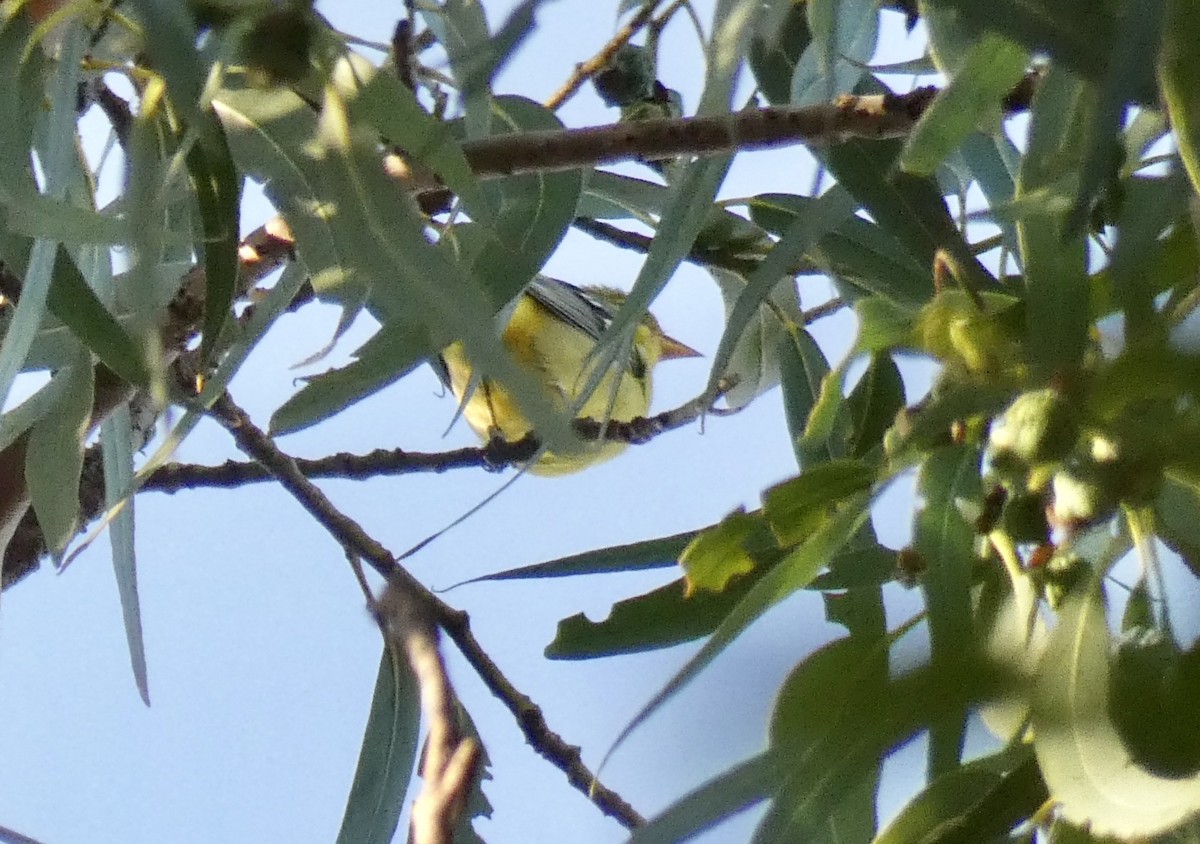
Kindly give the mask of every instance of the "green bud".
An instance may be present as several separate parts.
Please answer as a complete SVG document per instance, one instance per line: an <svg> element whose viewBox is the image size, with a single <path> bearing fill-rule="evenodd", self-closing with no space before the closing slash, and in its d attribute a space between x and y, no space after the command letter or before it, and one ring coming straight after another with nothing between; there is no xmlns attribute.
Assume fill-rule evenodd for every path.
<svg viewBox="0 0 1200 844"><path fill-rule="evenodd" d="M1058 391L1048 388L1020 394L993 423L989 435L989 445L996 455L1010 454L1026 464L1032 464L1062 460L1073 450L1078 437L1078 418L1072 407Z"/></svg>

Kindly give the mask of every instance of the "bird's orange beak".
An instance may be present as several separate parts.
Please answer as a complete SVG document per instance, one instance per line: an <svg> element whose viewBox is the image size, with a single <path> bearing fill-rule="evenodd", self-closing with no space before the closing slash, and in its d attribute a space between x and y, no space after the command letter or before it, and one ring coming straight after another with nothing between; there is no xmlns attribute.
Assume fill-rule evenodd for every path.
<svg viewBox="0 0 1200 844"><path fill-rule="evenodd" d="M689 346L671 337L664 334L661 338L661 345L662 349L661 356L662 360L700 357L703 355Z"/></svg>

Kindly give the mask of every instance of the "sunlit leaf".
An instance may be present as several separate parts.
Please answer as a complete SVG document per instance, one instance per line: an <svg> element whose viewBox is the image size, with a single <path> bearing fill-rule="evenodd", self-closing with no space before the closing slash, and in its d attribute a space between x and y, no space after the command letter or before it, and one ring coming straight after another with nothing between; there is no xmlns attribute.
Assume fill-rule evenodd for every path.
<svg viewBox="0 0 1200 844"><path fill-rule="evenodd" d="M1108 714L1110 687L1110 641L1103 596L1098 585L1078 590L1060 607L1058 623L1051 636L1038 675L1033 698L1032 722L1035 751L1052 798L1067 822L1089 826L1094 833L1124 837L1149 837L1165 832L1200 811L1200 774L1178 777L1155 776L1134 760Z"/></svg>
<svg viewBox="0 0 1200 844"><path fill-rule="evenodd" d="M741 508L731 513L715 526L704 531L692 541L680 556L679 563L685 574L685 597L691 597L700 591L722 592L730 580L753 570L755 563L746 546L746 541L762 528L761 514L748 514Z"/></svg>

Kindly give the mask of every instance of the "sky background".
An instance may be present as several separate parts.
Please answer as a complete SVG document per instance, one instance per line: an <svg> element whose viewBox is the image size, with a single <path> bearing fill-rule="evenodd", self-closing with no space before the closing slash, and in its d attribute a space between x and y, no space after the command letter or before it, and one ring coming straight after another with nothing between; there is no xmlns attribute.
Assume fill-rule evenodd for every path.
<svg viewBox="0 0 1200 844"><path fill-rule="evenodd" d="M62 576L45 567L5 594L0 609L0 754L0 823L50 844L89 842L329 842L336 836L356 763L382 645L340 548L283 491L265 483L236 490L146 494L137 499L139 577L152 706L142 706L132 680L106 539L89 548ZM526 476L489 506L408 561L413 573L436 590L478 576L600 547L662 536L711 524L738 506L757 507L761 490L797 471L776 389L739 414L668 434L580 475L547 479ZM551 662L541 656L560 619L581 611L602 619L614 601L647 591L677 576L669 569L599 578L465 585L441 596L470 613L473 630L515 685L539 703L549 723L595 767L621 728L699 645L593 662ZM841 631L824 623L820 595L801 592L766 615L616 753L601 778L651 817L691 788L763 748L773 693L800 657ZM496 811L476 826L487 842L615 842L625 835L529 749L513 720L448 644L445 650L457 690L479 726L492 764L486 791ZM476 443L464 423L446 431L456 407L426 367L315 429L284 438L279 445L298 457L389 448L438 451ZM475 470L448 474L320 483L336 504L394 552L400 553L477 503L507 478ZM615 2L560 0L539 9L536 30L496 81L496 90L543 100L613 34ZM364 320L321 365L291 369L327 343L338 311L317 305L281 319L232 385L232 395L261 425L295 389L294 378L340 364L372 329ZM703 270L685 264L653 308L670 333L711 356L724 323L717 287ZM733 198L767 191L806 192L812 182L812 160L802 147L739 156L720 195ZM572 232L545 270L578 284L631 284L641 259ZM693 109L698 101L702 56L689 23L681 15L664 35L660 76ZM709 364L701 360L665 363L657 372L655 410L675 407L703 389ZM318 3L336 26L365 37L386 41L395 19L377 3ZM178 460L211 463L238 456L224 431L206 422L180 447ZM907 540L911 501L903 482L876 510L880 538L896 548ZM613 121L589 86L559 112L570 127ZM854 337L852 317L821 320L812 331L834 363ZM881 60L919 54L920 43L888 12ZM917 608L916 595L888 586L890 621L903 620ZM756 815L751 813L706 836L711 842L744 840ZM271 210L251 188L243 217L247 232L271 217ZM831 294L824 279L799 280L806 307ZM888 814L913 781L894 776L883 806ZM484 2L493 28L503 21L514 2ZM888 768L921 762L919 742L899 752ZM911 656L923 647L918 633L900 648ZM694 3L707 28L713 3Z"/></svg>

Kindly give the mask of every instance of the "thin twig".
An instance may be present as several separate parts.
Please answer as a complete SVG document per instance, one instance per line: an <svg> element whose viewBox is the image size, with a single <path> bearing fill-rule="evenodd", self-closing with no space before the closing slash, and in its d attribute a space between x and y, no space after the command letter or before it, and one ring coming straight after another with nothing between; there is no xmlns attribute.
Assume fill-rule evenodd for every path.
<svg viewBox="0 0 1200 844"><path fill-rule="evenodd" d="M586 81L604 69L616 54L633 36L650 22L653 14L661 0L648 0L628 22L591 58L577 65L569 78L544 104L547 109L554 111L575 95Z"/></svg>
<svg viewBox="0 0 1200 844"><path fill-rule="evenodd" d="M462 468L485 468L491 470L518 465L534 456L540 447L539 438L531 435L512 442L496 439L482 446L431 453L378 449L362 455L341 453L315 459L293 458L294 463L303 476L310 480L330 478L364 480L377 477L423 473L440 473ZM259 462L230 460L218 465L168 464L151 474L139 491L175 492L198 488L233 488L274 479L274 474ZM641 445L662 434L689 424L707 412L723 413L711 409L712 398L700 396L674 409L649 417L641 417L625 422L610 421L605 425L590 419L575 420L574 425L581 438Z"/></svg>
<svg viewBox="0 0 1200 844"><path fill-rule="evenodd" d="M454 694L438 645L438 629L429 612L429 607L400 582L392 580L373 610L390 649L405 655L420 692L421 708L428 728L421 768L422 788L413 805L410 824L412 844L452 844L453 833L462 815L480 761L480 746L474 738L462 735L458 725Z"/></svg>
<svg viewBox="0 0 1200 844"><path fill-rule="evenodd" d="M361 557L395 587L403 590L428 611L438 626L444 630L489 689L512 712L528 742L537 752L566 774L568 781L605 813L629 829L644 824L644 819L619 795L601 784L582 760L579 748L568 744L549 728L540 709L508 680L471 632L467 615L443 602L401 566L384 546L365 532L359 524L336 508L323 493L301 473L294 460L279 449L226 394L220 397L208 411L211 417L229 431L239 449L267 468L287 491L347 550Z"/></svg>

